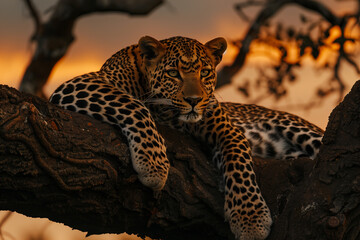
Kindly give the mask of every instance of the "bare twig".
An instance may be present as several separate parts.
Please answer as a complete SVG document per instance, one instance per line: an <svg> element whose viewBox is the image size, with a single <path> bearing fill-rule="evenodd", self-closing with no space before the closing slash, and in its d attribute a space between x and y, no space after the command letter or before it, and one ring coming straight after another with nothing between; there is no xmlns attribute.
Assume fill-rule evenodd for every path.
<svg viewBox="0 0 360 240"><path fill-rule="evenodd" d="M232 64L226 65L221 69L219 70L218 75L217 88L230 83L233 76L240 70L241 70L245 62L248 53L250 48L250 45L254 39L256 39L259 33L260 29L266 22L269 19L277 13L283 6L287 4L288 0L284 0L280 1L272 1L271 3L267 2L264 7L253 21L246 34L242 41L241 47L239 51Z"/></svg>
<svg viewBox="0 0 360 240"><path fill-rule="evenodd" d="M42 24L41 17L38 11L32 1L33 0L24 0L25 5L28 7L30 14L32 17L34 21L35 25L35 32L31 38L31 40L35 40L36 36L40 33L42 28Z"/></svg>
<svg viewBox="0 0 360 240"><path fill-rule="evenodd" d="M235 4L234 8L238 11L237 12L242 19L248 22L250 22L250 19L243 10L244 8L254 6L262 6L264 5L266 1L259 1L249 0L247 1Z"/></svg>
<svg viewBox="0 0 360 240"><path fill-rule="evenodd" d="M346 61L355 69L358 74L360 74L360 69L356 62L352 59L351 60L350 56L346 55L344 56L343 56Z"/></svg>

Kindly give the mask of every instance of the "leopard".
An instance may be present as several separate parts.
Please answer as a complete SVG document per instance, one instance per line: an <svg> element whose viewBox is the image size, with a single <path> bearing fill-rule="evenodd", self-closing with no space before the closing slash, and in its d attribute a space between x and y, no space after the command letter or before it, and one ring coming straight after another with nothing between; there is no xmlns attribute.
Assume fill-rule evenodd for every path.
<svg viewBox="0 0 360 240"><path fill-rule="evenodd" d="M112 55L98 71L81 75L61 84L50 97L50 102L59 105L65 109L88 115L96 119L116 126L126 138L130 151L132 165L140 182L155 192L161 191L166 183L170 166L166 151L165 141L157 129L157 124L163 124L179 130L207 144L212 151L212 157L222 176L224 200L224 219L228 221L235 238L239 240L264 239L269 235L272 223L271 214L259 188L254 170L253 155L283 158L305 155L314 157L319 149L318 142L321 137L321 131L309 123L289 114L273 111L258 107L219 102L214 95L217 78L216 68L221 61L227 46L226 40L221 37L215 38L203 44L194 39L180 36L159 40L149 36L139 38L138 43L124 48Z"/></svg>

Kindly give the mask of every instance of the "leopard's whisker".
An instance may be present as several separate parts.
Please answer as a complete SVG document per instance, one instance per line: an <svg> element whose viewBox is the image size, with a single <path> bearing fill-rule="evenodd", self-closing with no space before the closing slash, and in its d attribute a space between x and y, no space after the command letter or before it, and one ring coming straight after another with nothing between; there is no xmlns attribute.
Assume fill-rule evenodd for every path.
<svg viewBox="0 0 360 240"><path fill-rule="evenodd" d="M140 98L138 99L141 99L146 96L147 97L143 100L141 101L145 102L149 99L151 99L155 94L155 93L151 91L147 91L149 92L146 92L138 97Z"/></svg>
<svg viewBox="0 0 360 240"><path fill-rule="evenodd" d="M156 99L158 98L150 98L145 101L148 104L152 104L167 105L172 106L173 104L171 100L171 99L162 98Z"/></svg>

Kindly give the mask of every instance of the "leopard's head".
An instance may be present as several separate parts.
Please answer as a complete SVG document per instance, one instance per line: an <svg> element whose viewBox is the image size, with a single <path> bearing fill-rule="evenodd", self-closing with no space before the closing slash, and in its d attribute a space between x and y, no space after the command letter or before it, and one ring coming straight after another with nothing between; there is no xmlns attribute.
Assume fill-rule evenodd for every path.
<svg viewBox="0 0 360 240"><path fill-rule="evenodd" d="M170 109L178 112L179 119L186 122L197 122L202 118L204 111L212 98L216 83L216 73L215 68L219 63L226 48L227 44L224 38L216 38L204 44L202 44L196 40L183 37L175 37L159 41L149 36L145 36L140 39L138 44L140 55L142 60L141 69L149 87L151 96L150 103L164 105L164 109Z"/></svg>

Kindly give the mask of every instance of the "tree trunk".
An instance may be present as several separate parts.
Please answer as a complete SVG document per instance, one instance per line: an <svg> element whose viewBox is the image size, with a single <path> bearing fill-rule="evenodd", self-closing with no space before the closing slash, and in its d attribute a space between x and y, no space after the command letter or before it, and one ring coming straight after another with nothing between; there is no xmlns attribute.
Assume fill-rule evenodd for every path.
<svg viewBox="0 0 360 240"><path fill-rule="evenodd" d="M36 97L21 93L9 87L0 86L0 209L16 211L32 217L45 217L91 234L100 233L135 233L168 240L177 239L233 239L233 236L223 218L223 193L219 191L221 178L217 171L210 162L209 149L190 137L166 127L159 126L160 131L166 140L171 167L167 184L159 196L154 196L151 190L141 185L131 165L130 156L125 140L114 127L83 115L61 109ZM259 184L272 212L274 223L269 239L360 239L360 175L360 80L341 104L333 111L324 138L324 145L316 161L305 158L286 161L255 159L255 169Z"/></svg>

